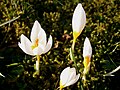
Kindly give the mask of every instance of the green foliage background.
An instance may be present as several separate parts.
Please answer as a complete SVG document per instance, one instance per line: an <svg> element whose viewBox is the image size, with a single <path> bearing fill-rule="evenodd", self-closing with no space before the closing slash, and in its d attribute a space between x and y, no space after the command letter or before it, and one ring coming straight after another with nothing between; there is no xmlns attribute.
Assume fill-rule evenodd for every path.
<svg viewBox="0 0 120 90"><path fill-rule="evenodd" d="M109 72L116 68L116 67L120 65L120 5L120 0L1 0L0 3L0 71L6 78L0 77L0 90L17 90L15 89L22 90L53 90L59 88L59 77L62 70L68 66L74 67L74 65L70 58L69 54L69 50L71 46L73 37L72 36L72 28L71 24L73 12L78 3L82 3L82 5L86 12L87 20L86 26L82 33L77 40L75 47L75 57L77 61L77 65L82 78L83 64L83 58L82 56L83 44L86 36L89 38L93 49L93 53L91 63L91 69L87 77L87 83L90 90L120 90L119 82L120 84L120 71L116 72L114 77L103 77L104 74ZM18 46L19 39L21 34L25 34L28 38L29 37L33 24L35 20L39 21L42 27L46 32L48 38L51 34L53 38L53 45L51 50L47 53L41 56L40 69L40 76L33 77L33 73L35 72L34 66L35 64L36 58L25 54ZM80 81L77 83L69 87L65 88L65 90L80 90ZM17 17L19 18L7 24L1 24L10 20Z"/></svg>

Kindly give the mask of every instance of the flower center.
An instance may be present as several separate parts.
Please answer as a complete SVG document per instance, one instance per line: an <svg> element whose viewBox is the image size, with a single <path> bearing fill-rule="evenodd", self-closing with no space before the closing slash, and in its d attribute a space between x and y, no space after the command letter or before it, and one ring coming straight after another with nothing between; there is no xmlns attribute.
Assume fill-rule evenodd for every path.
<svg viewBox="0 0 120 90"><path fill-rule="evenodd" d="M39 39L36 39L34 44L31 46L32 50L37 47L38 47L38 45Z"/></svg>

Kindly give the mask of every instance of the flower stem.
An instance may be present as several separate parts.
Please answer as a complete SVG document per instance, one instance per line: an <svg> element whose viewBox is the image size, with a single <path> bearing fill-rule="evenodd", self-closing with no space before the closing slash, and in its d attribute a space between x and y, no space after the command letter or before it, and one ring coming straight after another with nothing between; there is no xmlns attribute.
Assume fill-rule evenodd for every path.
<svg viewBox="0 0 120 90"><path fill-rule="evenodd" d="M39 69L40 57L39 55L35 56L37 57L36 64L36 74L39 75L40 71Z"/></svg>
<svg viewBox="0 0 120 90"><path fill-rule="evenodd" d="M74 54L74 48L76 40L76 38L74 38L73 41L72 46L72 50Z"/></svg>
<svg viewBox="0 0 120 90"><path fill-rule="evenodd" d="M73 61L77 71L78 72L77 68L77 64L74 56L74 50L76 39L75 37L73 40L72 47L70 49L70 57L72 61Z"/></svg>
<svg viewBox="0 0 120 90"><path fill-rule="evenodd" d="M85 87L86 81L86 74L83 74L82 81L83 79L83 84Z"/></svg>
<svg viewBox="0 0 120 90"><path fill-rule="evenodd" d="M58 89L61 90L62 90L62 88Z"/></svg>

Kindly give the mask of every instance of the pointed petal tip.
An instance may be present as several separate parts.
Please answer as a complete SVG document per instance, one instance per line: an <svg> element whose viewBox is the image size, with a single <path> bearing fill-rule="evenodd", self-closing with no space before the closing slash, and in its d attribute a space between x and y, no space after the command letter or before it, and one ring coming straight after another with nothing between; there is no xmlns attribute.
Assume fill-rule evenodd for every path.
<svg viewBox="0 0 120 90"><path fill-rule="evenodd" d="M90 58L92 54L92 47L90 41L88 37L86 37L84 42L83 51L83 57L89 56Z"/></svg>
<svg viewBox="0 0 120 90"><path fill-rule="evenodd" d="M41 28L40 22L39 24L38 20L35 20L34 24L32 25L35 26L39 27L40 26Z"/></svg>
<svg viewBox="0 0 120 90"><path fill-rule="evenodd" d="M81 2L80 4L79 2L77 6L82 6Z"/></svg>
<svg viewBox="0 0 120 90"><path fill-rule="evenodd" d="M50 34L48 42L50 42L52 48L53 40L51 35Z"/></svg>
<svg viewBox="0 0 120 90"><path fill-rule="evenodd" d="M37 21L37 20L33 23L37 25L40 23Z"/></svg>
<svg viewBox="0 0 120 90"><path fill-rule="evenodd" d="M21 34L20 38L26 36L23 34Z"/></svg>
<svg viewBox="0 0 120 90"><path fill-rule="evenodd" d="M84 38L87 39L88 39L88 37Z"/></svg>
<svg viewBox="0 0 120 90"><path fill-rule="evenodd" d="M35 22L38 22L38 20L35 20Z"/></svg>
<svg viewBox="0 0 120 90"><path fill-rule="evenodd" d="M86 36L85 40L89 40L88 36L87 38Z"/></svg>
<svg viewBox="0 0 120 90"><path fill-rule="evenodd" d="M84 44L89 44L89 46L91 46L90 41L88 37L86 37L84 43ZM86 45L86 46L87 46L88 45Z"/></svg>
<svg viewBox="0 0 120 90"><path fill-rule="evenodd" d="M53 40L51 35L50 34L49 39L52 43Z"/></svg>
<svg viewBox="0 0 120 90"><path fill-rule="evenodd" d="M36 19L35 24L40 24Z"/></svg>

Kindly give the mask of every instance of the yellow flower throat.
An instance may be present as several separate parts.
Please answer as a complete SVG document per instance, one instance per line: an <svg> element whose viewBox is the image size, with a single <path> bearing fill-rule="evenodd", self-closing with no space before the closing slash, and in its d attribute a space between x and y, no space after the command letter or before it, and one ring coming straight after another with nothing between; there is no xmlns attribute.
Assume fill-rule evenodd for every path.
<svg viewBox="0 0 120 90"><path fill-rule="evenodd" d="M83 58L85 59L84 60L83 62L85 69L87 67L90 62L90 58L91 57L87 56Z"/></svg>
<svg viewBox="0 0 120 90"><path fill-rule="evenodd" d="M31 46L32 50L37 47L38 47L38 45L39 39L36 39L34 44Z"/></svg>

